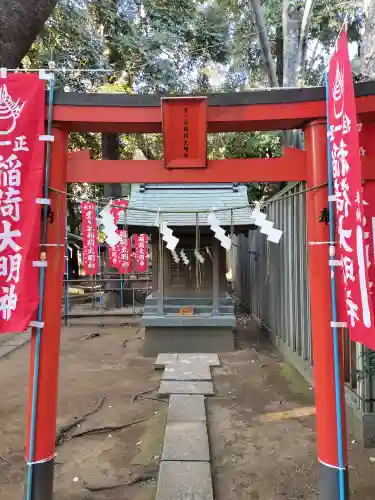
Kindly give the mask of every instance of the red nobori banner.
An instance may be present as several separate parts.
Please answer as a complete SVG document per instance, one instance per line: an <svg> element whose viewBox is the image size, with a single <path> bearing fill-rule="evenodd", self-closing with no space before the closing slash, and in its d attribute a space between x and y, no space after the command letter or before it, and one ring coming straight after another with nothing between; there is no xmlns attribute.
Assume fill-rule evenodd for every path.
<svg viewBox="0 0 375 500"><path fill-rule="evenodd" d="M120 200L113 200L113 205L111 209L111 213L113 214L115 224L117 224L119 219L120 214L123 210L124 212L128 206L128 200L124 200L118 199Z"/></svg>
<svg viewBox="0 0 375 500"><path fill-rule="evenodd" d="M99 269L99 237L96 213L97 207L96 203L92 202L87 202L83 201L81 206L82 210L82 223L83 245L83 258L84 268L86 275L94 275L98 273Z"/></svg>
<svg viewBox="0 0 375 500"><path fill-rule="evenodd" d="M44 133L45 83L35 75L11 74L6 78L0 80L0 333L25 331L36 317L39 301L39 269L32 264L40 259L41 205L36 203L36 199L41 197L44 174L44 142L39 139Z"/></svg>
<svg viewBox="0 0 375 500"><path fill-rule="evenodd" d="M355 99L351 67L349 57L347 35L345 30L339 38L336 50L331 58L328 79L328 115L330 150L332 162L338 235L337 259L342 261L342 272L343 288L340 279L338 288L339 300L344 303L347 324L352 340L360 342L371 347L375 342L374 322L366 260L365 247L366 232L364 226L361 165Z"/></svg>
<svg viewBox="0 0 375 500"><path fill-rule="evenodd" d="M132 272L132 239L128 237L128 232L125 230L120 230L119 233L121 240L116 246L117 260L117 267L120 274L128 274Z"/></svg>
<svg viewBox="0 0 375 500"><path fill-rule="evenodd" d="M363 188L363 192L365 239L365 250L372 306L375 311L375 181L366 181ZM358 123L359 141L361 157L365 160L364 156L373 155L375 151L374 137L375 129L375 123Z"/></svg>
<svg viewBox="0 0 375 500"><path fill-rule="evenodd" d="M123 210L124 212L128 206L128 200L112 200L114 205L111 209L111 213L114 218L114 223L117 224L119 219L120 214ZM117 247L122 243L118 243L117 245L113 246L108 245L108 260L111 267L115 268L119 268L119 251ZM118 235L120 230L117 230Z"/></svg>
<svg viewBox="0 0 375 500"><path fill-rule="evenodd" d="M117 245L113 247L113 246L108 245L108 260L110 267L115 268L117 268L118 264L117 251Z"/></svg>
<svg viewBox="0 0 375 500"><path fill-rule="evenodd" d="M146 272L148 267L148 262L147 239L147 234L142 234L140 235L134 235L133 237L135 245L135 260L136 264L135 269L136 272Z"/></svg>
<svg viewBox="0 0 375 500"><path fill-rule="evenodd" d="M366 262L368 274L371 300L373 310L374 312L375 300L375 223L375 181L367 181L364 186L363 194L364 208L364 217L365 239L365 248ZM375 349L375 337L372 348Z"/></svg>

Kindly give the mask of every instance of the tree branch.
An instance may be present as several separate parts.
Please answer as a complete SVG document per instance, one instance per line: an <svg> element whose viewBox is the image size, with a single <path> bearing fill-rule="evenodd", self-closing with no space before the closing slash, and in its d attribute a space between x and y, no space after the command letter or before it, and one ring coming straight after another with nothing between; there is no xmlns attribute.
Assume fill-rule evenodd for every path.
<svg viewBox="0 0 375 500"><path fill-rule="evenodd" d="M91 485L86 483L85 486L86 489L92 492L95 492L116 489L122 487L126 487L151 480L156 479L158 474L158 470L151 470L153 471L148 471L138 474L134 477L128 481L123 483L116 483L100 485Z"/></svg>
<svg viewBox="0 0 375 500"><path fill-rule="evenodd" d="M308 33L312 16L314 4L314 0L306 0L303 16L301 27L299 43L296 64L297 82L299 85L303 83L304 75L304 65L306 56Z"/></svg>
<svg viewBox="0 0 375 500"><path fill-rule="evenodd" d="M284 54L283 61L284 65L283 74L283 85L286 87L296 87L296 70L297 68L296 61L298 49L298 39L299 19L298 10L293 4L292 0L283 0L282 22L283 26L283 42Z"/></svg>
<svg viewBox="0 0 375 500"><path fill-rule="evenodd" d="M271 87L278 87L278 82L275 62L273 59L270 47L268 35L265 24L264 19L263 12L260 4L260 0L250 0L250 5L252 9L254 17L256 28L258 32L259 39L261 48L263 55L266 67L267 73Z"/></svg>
<svg viewBox="0 0 375 500"><path fill-rule="evenodd" d="M12 465L12 462L8 460L0 454L0 460L1 460L6 463L10 465Z"/></svg>
<svg viewBox="0 0 375 500"><path fill-rule="evenodd" d="M375 64L375 0L367 0L364 4L366 18L365 23L365 29L363 37L362 46L362 52L360 64L360 73L365 79L369 79L374 72Z"/></svg>
<svg viewBox="0 0 375 500"><path fill-rule="evenodd" d="M99 411L103 404L106 398L106 396L104 396L100 401L93 409L86 413L82 416L73 420L73 421L65 425L60 427L58 430L56 438L56 445L61 445L65 436L66 432L70 431L70 430L86 420L87 417L92 415L98 411Z"/></svg>
<svg viewBox="0 0 375 500"><path fill-rule="evenodd" d="M43 28L46 21L52 12L56 5L58 0L19 0L15 2L11 0L2 0L0 3L0 17L1 21L0 38L0 66L11 69L17 67Z"/></svg>
<svg viewBox="0 0 375 500"><path fill-rule="evenodd" d="M112 432L122 430L147 420L152 417L144 417L124 424L119 425L115 425L105 426L84 430L70 436L69 440L81 437L88 435Z"/></svg>

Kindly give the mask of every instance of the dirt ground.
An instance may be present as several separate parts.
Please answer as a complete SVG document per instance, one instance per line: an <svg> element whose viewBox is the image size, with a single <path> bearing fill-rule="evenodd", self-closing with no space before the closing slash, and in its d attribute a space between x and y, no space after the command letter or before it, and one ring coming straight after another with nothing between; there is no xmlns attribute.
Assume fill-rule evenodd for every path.
<svg viewBox="0 0 375 500"><path fill-rule="evenodd" d="M215 500L281 500L318 499L315 439L315 410L312 390L295 370L282 359L266 339L256 323L252 322L245 331L238 332L239 350L231 354L221 355L222 367L215 370L215 397L208 401L209 423L215 492ZM353 500L369 500L375 497L375 465L369 459L375 456L375 450L363 450L361 446L350 440L349 444L350 482Z"/></svg>
<svg viewBox="0 0 375 500"><path fill-rule="evenodd" d="M64 425L95 408L102 399L106 398L99 410L69 432L68 437L89 429L107 426L121 426L129 422L146 419L129 427L65 440L57 448L55 479L55 500L154 500L156 488L155 472L159 462L164 433L167 404L157 399L153 392L133 400L134 395L158 387L161 372L153 371L153 359L143 358L140 352L142 340L137 326L120 326L121 319L115 319L101 329L93 324L71 326L63 330L60 366L60 390L57 425ZM243 341L236 352L221 356L222 366L213 370L216 395L207 401L215 500L288 500L317 498L313 392L290 366L284 363L254 326L238 335ZM24 445L29 353L29 346L25 345L0 361L0 455L12 464L5 463L0 457L0 500L22 500L24 488ZM375 465L369 459L375 455L375 450L362 450L358 444L350 443L351 486L354 500L371 500L375 491ZM147 480L130 486L109 487L126 483L136 478L145 473ZM97 331L101 335L91 338L85 337Z"/></svg>

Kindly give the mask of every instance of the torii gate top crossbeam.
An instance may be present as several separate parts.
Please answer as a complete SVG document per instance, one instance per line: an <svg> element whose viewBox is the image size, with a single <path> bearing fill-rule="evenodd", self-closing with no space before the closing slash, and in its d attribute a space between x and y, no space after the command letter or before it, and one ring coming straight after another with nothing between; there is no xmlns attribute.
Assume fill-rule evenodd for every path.
<svg viewBox="0 0 375 500"><path fill-rule="evenodd" d="M213 94L208 96L208 132L229 132L279 130L302 128L310 121L325 118L325 94L323 86L310 88L265 90L226 94ZM107 94L102 93L90 94L57 92L53 114L54 124L71 132L156 133L162 133L161 96L149 95ZM375 81L356 84L357 108L360 121L375 121Z"/></svg>

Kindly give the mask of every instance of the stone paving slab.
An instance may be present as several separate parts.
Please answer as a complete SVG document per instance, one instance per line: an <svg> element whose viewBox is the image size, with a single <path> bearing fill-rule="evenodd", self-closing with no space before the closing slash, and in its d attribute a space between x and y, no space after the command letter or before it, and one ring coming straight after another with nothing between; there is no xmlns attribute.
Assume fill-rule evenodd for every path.
<svg viewBox="0 0 375 500"><path fill-rule="evenodd" d="M168 415L168 422L206 422L205 399L204 395L171 395L169 402Z"/></svg>
<svg viewBox="0 0 375 500"><path fill-rule="evenodd" d="M164 461L200 461L207 462L210 460L207 427L205 422L168 422L165 431L162 459Z"/></svg>
<svg viewBox="0 0 375 500"><path fill-rule="evenodd" d="M172 364L176 364L178 355L177 353L160 353L157 357L157 358L154 365L156 370L157 369L162 369L166 366Z"/></svg>
<svg viewBox="0 0 375 500"><path fill-rule="evenodd" d="M177 462L171 461L169 462L161 462L160 466L158 483L156 496L156 500L213 500L213 493L210 466L208 462Z"/></svg>
<svg viewBox="0 0 375 500"><path fill-rule="evenodd" d="M9 346L13 346L18 347L24 344L29 341L31 337L31 333L27 332L28 333L21 333L17 334L13 337L7 341L5 345Z"/></svg>
<svg viewBox="0 0 375 500"><path fill-rule="evenodd" d="M158 369L163 368L170 364L176 364L177 359L180 362L185 363L193 361L205 361L210 366L216 367L220 366L220 362L218 354L214 353L160 353L157 357L155 364L155 368Z"/></svg>
<svg viewBox="0 0 375 500"><path fill-rule="evenodd" d="M167 396L173 394L188 394L194 395L198 394L203 395L214 395L214 390L212 382L202 381L195 382L189 381L162 381L160 385L159 392L159 396Z"/></svg>
<svg viewBox="0 0 375 500"><path fill-rule="evenodd" d="M179 360L176 365L167 365L165 368L162 379L165 381L167 380L184 381L211 381L212 379L211 373L209 365L205 362L201 362L198 360L192 361L185 364L180 364Z"/></svg>
<svg viewBox="0 0 375 500"><path fill-rule="evenodd" d="M0 358L1 358L7 355L16 349L16 348L17 347L8 345L4 345L0 347Z"/></svg>
<svg viewBox="0 0 375 500"><path fill-rule="evenodd" d="M178 361L198 361L199 359L199 353L178 353Z"/></svg>
<svg viewBox="0 0 375 500"><path fill-rule="evenodd" d="M22 333L14 334L5 342L0 345L0 359L5 356L9 354L26 343L30 340L31 335L30 331L25 333L24 332Z"/></svg>
<svg viewBox="0 0 375 500"><path fill-rule="evenodd" d="M206 353L200 353L198 356L199 361L203 361L207 362L208 365L214 367L220 367L221 365L220 360L218 354L214 353L210 353L204 354Z"/></svg>
<svg viewBox="0 0 375 500"><path fill-rule="evenodd" d="M218 354L214 353L195 353L191 354L179 353L177 358L179 363L187 363L196 361L200 361L205 362L210 366L220 366L220 362Z"/></svg>

